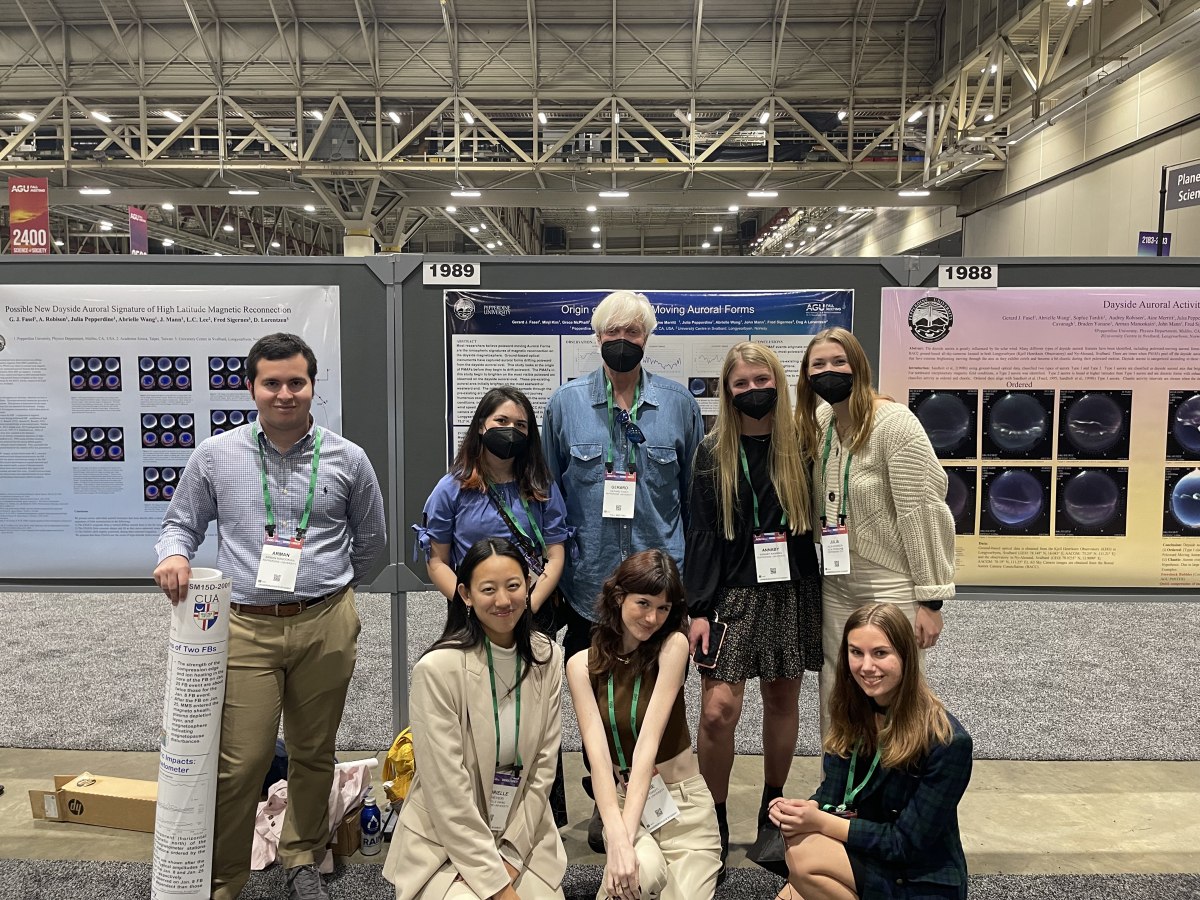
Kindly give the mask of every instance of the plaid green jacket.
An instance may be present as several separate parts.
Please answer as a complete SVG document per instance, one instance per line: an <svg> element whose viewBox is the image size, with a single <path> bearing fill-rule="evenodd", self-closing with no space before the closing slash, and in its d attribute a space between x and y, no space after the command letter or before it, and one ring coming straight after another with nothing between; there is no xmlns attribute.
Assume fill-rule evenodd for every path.
<svg viewBox="0 0 1200 900"><path fill-rule="evenodd" d="M967 869L959 832L957 806L969 783L972 766L972 739L957 719L949 717L954 732L950 746L935 744L927 756L908 769L880 769L857 800L878 792L889 821L850 820L846 849L860 861L865 883L857 885L861 900L924 900L928 898L966 898L967 889ZM825 778L812 799L822 805L842 803L850 760L826 752L823 763Z"/></svg>

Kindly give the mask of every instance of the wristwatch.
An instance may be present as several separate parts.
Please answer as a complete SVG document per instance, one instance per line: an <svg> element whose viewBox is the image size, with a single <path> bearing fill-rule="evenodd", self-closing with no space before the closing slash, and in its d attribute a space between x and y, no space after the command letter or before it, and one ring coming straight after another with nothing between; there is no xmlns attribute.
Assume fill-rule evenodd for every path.
<svg viewBox="0 0 1200 900"><path fill-rule="evenodd" d="M931 600L927 601L919 601L920 605L932 611L936 612L941 610L944 602L943 600Z"/></svg>

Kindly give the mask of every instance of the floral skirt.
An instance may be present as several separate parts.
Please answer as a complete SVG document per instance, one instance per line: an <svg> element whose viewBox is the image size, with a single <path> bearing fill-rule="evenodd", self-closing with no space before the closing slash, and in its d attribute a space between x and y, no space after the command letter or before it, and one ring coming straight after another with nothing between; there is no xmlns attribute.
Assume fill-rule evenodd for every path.
<svg viewBox="0 0 1200 900"><path fill-rule="evenodd" d="M756 677L768 682L779 678L800 679L805 671L820 671L823 658L821 636L822 615L821 580L816 575L795 580L721 589L717 597L717 617L727 628L716 667L704 675L730 684Z"/></svg>

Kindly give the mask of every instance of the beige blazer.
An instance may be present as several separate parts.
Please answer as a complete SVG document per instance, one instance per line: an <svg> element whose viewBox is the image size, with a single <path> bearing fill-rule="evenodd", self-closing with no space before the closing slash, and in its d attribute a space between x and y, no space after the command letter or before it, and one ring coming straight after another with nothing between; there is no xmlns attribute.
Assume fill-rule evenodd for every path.
<svg viewBox="0 0 1200 900"><path fill-rule="evenodd" d="M485 651L482 646L471 651L440 649L423 656L414 667L409 698L416 773L400 815L382 874L397 887L397 900L442 898L459 874L477 896L487 899L510 884L499 850L497 837L489 830L488 811L495 770L496 744L493 708ZM547 664L533 667L522 684L519 751L524 765L521 782L500 841L509 843L530 870L553 889L559 887L568 861L547 799L555 776L561 736L562 657L559 646L534 633L535 655L552 654Z"/></svg>

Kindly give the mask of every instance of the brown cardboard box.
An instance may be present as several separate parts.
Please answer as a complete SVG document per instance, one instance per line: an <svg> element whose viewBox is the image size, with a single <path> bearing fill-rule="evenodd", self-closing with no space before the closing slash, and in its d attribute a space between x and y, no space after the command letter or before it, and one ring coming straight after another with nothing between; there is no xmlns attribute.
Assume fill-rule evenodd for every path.
<svg viewBox="0 0 1200 900"><path fill-rule="evenodd" d="M154 833L158 782L136 780L94 775L86 772L78 776L54 776L55 791L29 790L32 814L35 819L40 819L110 827Z"/></svg>
<svg viewBox="0 0 1200 900"><path fill-rule="evenodd" d="M361 846L361 805L346 815L335 832L329 846L336 856L348 857L357 852Z"/></svg>

